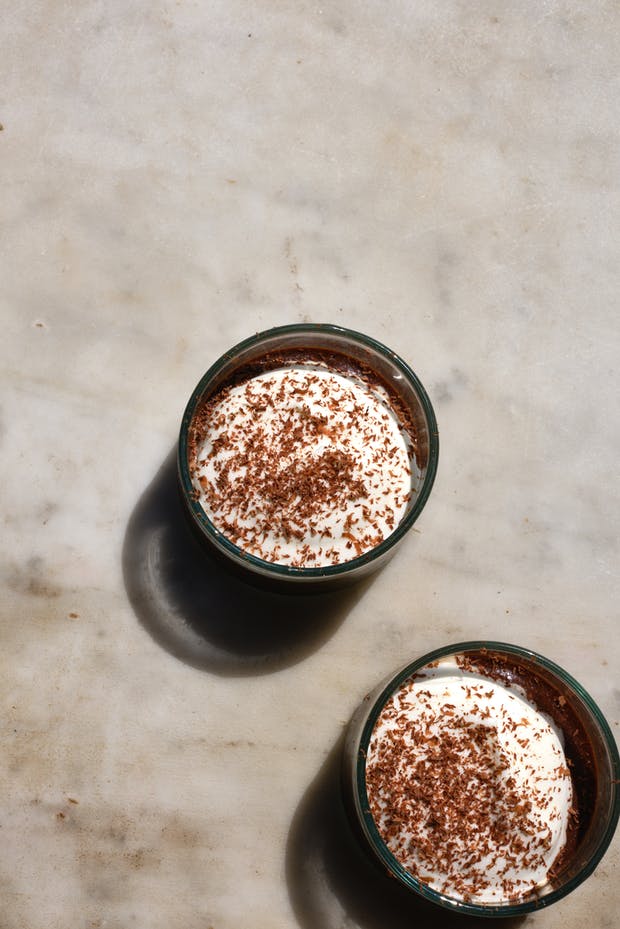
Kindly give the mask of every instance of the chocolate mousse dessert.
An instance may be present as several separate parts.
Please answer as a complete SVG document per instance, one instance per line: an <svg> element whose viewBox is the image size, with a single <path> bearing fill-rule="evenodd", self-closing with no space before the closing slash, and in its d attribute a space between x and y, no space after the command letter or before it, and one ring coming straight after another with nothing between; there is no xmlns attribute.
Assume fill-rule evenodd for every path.
<svg viewBox="0 0 620 929"><path fill-rule="evenodd" d="M456 653L431 662L408 678L390 695L376 718L366 753L365 778L368 806L382 841L400 865L420 882L452 900L481 905L498 906L513 904L549 890L570 860L590 823L596 799L597 778L592 745L580 716L551 679L514 655L482 649L478 652Z"/></svg>
<svg viewBox="0 0 620 929"><path fill-rule="evenodd" d="M408 511L419 484L417 429L398 394L377 373L354 359L335 351L310 348L269 352L240 367L197 406L188 429L188 457L193 496L216 529L243 552L272 563L297 568L315 568L343 564L373 549L392 533Z"/></svg>

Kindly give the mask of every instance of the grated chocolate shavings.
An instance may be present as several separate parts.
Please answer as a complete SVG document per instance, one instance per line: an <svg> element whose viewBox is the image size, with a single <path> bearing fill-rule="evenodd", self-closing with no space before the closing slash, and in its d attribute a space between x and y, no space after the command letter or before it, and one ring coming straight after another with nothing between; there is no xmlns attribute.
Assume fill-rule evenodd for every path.
<svg viewBox="0 0 620 929"><path fill-rule="evenodd" d="M462 683L462 691L469 701L466 714L445 698L437 710L437 697L419 683L426 676L422 673L407 681L381 711L371 737L366 768L366 785L371 813L388 848L412 875L451 896L466 900L481 900L491 887L499 900L515 901L536 891L530 873L541 870L551 882L578 843L579 810L591 805L591 795L584 788L587 772L591 791L595 785L591 748L582 729L565 735L568 749L579 768L581 781L574 776L575 765L570 758L545 772L545 788L537 786L540 778L530 760L532 726L526 718L509 719L503 707L499 719L487 709L492 693L478 677ZM528 674L516 664L487 654L457 657L458 667L496 681L503 687L526 690L531 701L534 691L542 700L542 713L558 706L563 714L569 713L568 700L560 701L546 682ZM564 847L550 856L552 837L551 825L559 815L548 810L551 798L545 791L560 792L569 781L572 798ZM503 731L520 733L512 739L524 752L510 751L498 735ZM510 772L517 763L529 774L520 786Z"/></svg>
<svg viewBox="0 0 620 929"><path fill-rule="evenodd" d="M258 364L237 375L200 406L190 425L190 469L201 504L217 528L238 546L268 561L284 561L296 567L341 563L372 549L394 530L405 512L411 490L411 458L415 456L416 432L411 421L383 384L371 379L362 366L347 369L347 380L343 380L342 362L318 353L294 358L295 367L283 367L283 356L270 360L278 365L266 373ZM363 405L358 397L361 386L375 402ZM395 429L403 441L401 449L394 442ZM340 381L331 373L333 367L340 374Z"/></svg>

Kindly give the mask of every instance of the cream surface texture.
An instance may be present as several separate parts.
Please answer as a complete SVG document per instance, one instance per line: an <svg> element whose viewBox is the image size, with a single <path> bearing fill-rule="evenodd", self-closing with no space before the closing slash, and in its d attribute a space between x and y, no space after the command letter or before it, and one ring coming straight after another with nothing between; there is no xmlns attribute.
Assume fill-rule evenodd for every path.
<svg viewBox="0 0 620 929"><path fill-rule="evenodd" d="M204 440L197 454L193 477L200 504L217 528L249 553L275 563L300 567L318 567L346 562L376 546L396 528L404 514L412 492L412 445L392 410L386 392L345 375L310 364L267 371L216 396L205 424Z"/></svg>
<svg viewBox="0 0 620 929"><path fill-rule="evenodd" d="M404 746L395 774L397 793L409 785L410 825L386 843L404 867L437 890L457 899L465 898L461 885L471 888L466 897L470 902L504 904L548 883L548 872L565 845L572 796L571 779L563 748L563 736L550 719L529 702L517 684L509 688L485 676L458 668L455 661L443 660L437 667L421 672L394 693L379 718L370 740L367 768L380 764L385 751L390 749L395 733ZM456 755L454 763L441 769L431 807L414 801L418 766L432 779L437 772L433 757L450 752ZM451 840L449 871L442 867L436 818L445 826ZM464 808L472 812L477 805L479 814L462 836L452 827ZM389 808L382 795L372 798L373 814L382 830ZM415 849L418 836L433 845L429 861ZM455 805L447 800L454 783L463 787ZM500 839L493 834L496 818L503 819ZM511 810L505 797L517 802L518 814Z"/></svg>

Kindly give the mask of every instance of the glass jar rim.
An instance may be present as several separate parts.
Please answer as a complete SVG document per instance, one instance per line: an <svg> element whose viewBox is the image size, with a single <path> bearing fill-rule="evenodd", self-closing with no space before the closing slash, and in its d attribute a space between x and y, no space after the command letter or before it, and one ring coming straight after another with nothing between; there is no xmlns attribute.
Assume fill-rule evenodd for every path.
<svg viewBox="0 0 620 929"><path fill-rule="evenodd" d="M620 814L620 757L611 728L597 704L579 682L560 666L533 650L507 643L490 640L473 640L440 647L409 663L390 678L374 701L369 711L360 735L355 764L354 780L358 810L366 838L385 867L408 888L428 900L454 912L484 917L519 916L547 906L561 899L577 887L593 872L605 853L614 835ZM452 655L482 650L517 656L541 667L555 676L581 700L598 726L608 751L612 770L610 814L604 831L594 853L576 874L567 882L543 895L522 903L479 904L458 900L433 889L417 879L400 864L384 843L369 808L365 772L367 751L372 733L381 710L391 695L415 673L433 662Z"/></svg>
<svg viewBox="0 0 620 929"><path fill-rule="evenodd" d="M183 414L178 444L178 472L185 499L195 522L206 536L235 560L274 577L304 579L338 577L374 561L390 550L401 539L417 520L429 497L437 472L439 443L436 417L428 394L414 371L400 356L383 344L365 334L334 324L299 323L276 327L262 331L236 344L216 360L199 381L191 395ZM348 561L321 567L294 567L265 560L243 550L218 530L194 497L188 459L189 429L193 416L208 386L236 355L275 337L314 334L345 339L369 349L386 358L397 368L413 388L425 416L428 430L428 461L423 481L412 507L392 533L371 550Z"/></svg>

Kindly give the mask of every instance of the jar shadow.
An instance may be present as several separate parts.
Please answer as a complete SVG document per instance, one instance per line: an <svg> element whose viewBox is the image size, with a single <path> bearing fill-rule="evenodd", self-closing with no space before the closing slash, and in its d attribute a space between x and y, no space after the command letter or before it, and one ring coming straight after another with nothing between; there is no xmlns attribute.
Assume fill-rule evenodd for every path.
<svg viewBox="0 0 620 929"><path fill-rule="evenodd" d="M255 587L231 573L199 545L189 527L178 490L175 446L132 512L125 534L122 557L123 575L128 598L140 623L161 646L189 665L221 675L257 675L271 672L299 662L322 646L336 631L373 579L364 579L352 587L323 593L281 593Z"/></svg>
<svg viewBox="0 0 620 929"><path fill-rule="evenodd" d="M427 929L483 929L516 929L527 921L527 917L505 918L479 918L452 913L413 895L379 867L363 849L348 818L342 798L341 776L344 733L329 755L314 781L307 790L295 813L288 837L286 852L286 877L292 905L301 929L340 929L345 925L368 929L409 929L413 926L423 926Z"/></svg>

